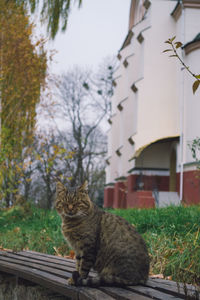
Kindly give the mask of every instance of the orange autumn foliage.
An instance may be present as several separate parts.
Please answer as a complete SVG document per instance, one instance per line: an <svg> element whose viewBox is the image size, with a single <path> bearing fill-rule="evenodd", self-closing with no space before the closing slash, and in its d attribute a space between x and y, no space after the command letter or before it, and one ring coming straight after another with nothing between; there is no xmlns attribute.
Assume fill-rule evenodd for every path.
<svg viewBox="0 0 200 300"><path fill-rule="evenodd" d="M30 144L35 124L36 106L40 99L41 88L45 86L45 81L47 65L47 61L46 54L43 47L44 45L44 40L39 40L34 43L31 41L33 32L33 25L29 23L29 18L25 9L21 6L17 5L12 2L5 2L4 0L0 0L1 13L0 22L0 88L1 114L1 127L3 131L5 129L4 135L6 135L5 139L1 141L3 147L4 141L10 144L15 152L21 152L22 145Z"/></svg>
<svg viewBox="0 0 200 300"><path fill-rule="evenodd" d="M33 43L33 32L34 26L29 21L29 17L26 10L23 5L16 4L12 1L0 0L0 200L5 200L8 207L10 195L15 195L18 191L19 181L23 174L22 166L25 164L21 156L25 157L24 148L30 147L33 141L36 119L36 107L40 100L41 89L46 86L47 56L44 47L44 39L37 40Z"/></svg>

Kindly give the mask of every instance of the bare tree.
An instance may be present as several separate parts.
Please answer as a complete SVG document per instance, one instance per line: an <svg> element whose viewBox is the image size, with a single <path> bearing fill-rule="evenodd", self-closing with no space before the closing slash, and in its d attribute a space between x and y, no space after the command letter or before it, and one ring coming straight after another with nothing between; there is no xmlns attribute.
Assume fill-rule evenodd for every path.
<svg viewBox="0 0 200 300"><path fill-rule="evenodd" d="M71 159L72 155L69 151L65 150L62 145L62 142L59 136L50 135L52 136L39 136L35 138L34 153L35 153L34 172L32 179L32 196L36 193L37 199L35 196L34 202L36 202L42 207L50 209L53 203L55 191L55 176L62 170L63 173L63 161L66 165L66 161Z"/></svg>
<svg viewBox="0 0 200 300"><path fill-rule="evenodd" d="M67 150L74 151L74 155L71 161L66 161L66 171L69 177L71 177L70 183L72 186L81 184L86 179L88 180L90 193L94 195L99 184L103 190L104 176L104 159L106 152L107 143L105 133L103 132L102 125L103 121L108 114L110 109L110 98L113 92L112 85L112 75L115 68L111 65L107 65L104 70L103 68L96 74L76 68L62 75L59 87L59 92L60 104L59 113L63 123L66 127L65 131L61 132L64 146Z"/></svg>

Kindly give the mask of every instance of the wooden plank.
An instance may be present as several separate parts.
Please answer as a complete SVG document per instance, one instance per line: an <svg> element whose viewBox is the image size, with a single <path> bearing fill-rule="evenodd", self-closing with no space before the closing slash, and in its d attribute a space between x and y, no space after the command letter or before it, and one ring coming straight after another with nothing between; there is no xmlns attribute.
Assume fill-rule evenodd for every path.
<svg viewBox="0 0 200 300"><path fill-rule="evenodd" d="M0 264L0 270L7 273L16 275L17 276L25 279L53 290L63 295L70 297L75 300L78 300L78 297L79 289L71 286L67 285L66 279L50 274L46 272L35 269L32 269L29 267L19 265L8 262L1 261Z"/></svg>
<svg viewBox="0 0 200 300"><path fill-rule="evenodd" d="M35 254L38 258L45 259L43 258L47 259L47 258L51 259L55 259L59 262L60 260L60 263L65 262L65 263L68 262L73 264L75 263L75 259L71 259L60 256L52 255L44 253L42 253L34 251L26 250L28 251L21 251L17 253L20 253L25 254L26 256L26 254L30 256L31 255L35 256Z"/></svg>
<svg viewBox="0 0 200 300"><path fill-rule="evenodd" d="M38 260L42 263L46 262L47 263L55 263L56 265L63 266L61 267L64 271L64 266L66 266L67 267L69 271L73 272L75 270L76 266L76 260L74 259L68 259L63 257L63 258L51 255L47 255L47 258L46 255L41 253L29 251L21 251L19 252L9 252L11 253L25 257L32 258ZM89 274L91 277L95 276L98 274L93 270L91 270Z"/></svg>
<svg viewBox="0 0 200 300"><path fill-rule="evenodd" d="M72 273L75 269L75 264L70 266L61 264L57 264L54 262L43 260L38 260L35 258L30 258L26 256L22 256L17 253L7 252L0 252L0 260L1 258L2 257L6 257L12 259L16 259L23 264L24 263L34 263L39 265L37 266L42 266L42 265L51 267L56 269L61 270Z"/></svg>
<svg viewBox="0 0 200 300"><path fill-rule="evenodd" d="M173 281L162 279L149 279L145 285L147 286L163 292L169 294L173 295L180 298L185 299L184 283L177 283ZM191 285L187 284L186 284L188 295L192 297L195 295L197 295L197 291L195 287ZM200 298L200 293L198 293L198 297Z"/></svg>
<svg viewBox="0 0 200 300"><path fill-rule="evenodd" d="M135 292L138 292L139 294L151 297L152 299L163 300L182 300L182 298L177 298L177 297L173 295L167 294L158 290L153 289L153 288L142 286L129 286L128 289Z"/></svg>
<svg viewBox="0 0 200 300"><path fill-rule="evenodd" d="M184 287L182 283L179 290L176 283L168 280L158 279L149 279L145 286L129 286L125 288L109 287L100 287L99 289L86 287L75 287L67 285L67 278L71 277L72 270L75 270L75 260L67 259L50 255L39 253L32 251L22 251L18 252L4 251L0 251L0 270L7 273L13 274L20 277L50 289L58 293L76 300L103 300L107 299L110 300L114 299L125 300L147 300L151 299L166 300L171 300L175 299L179 300L185 298ZM188 285L187 286L190 295L195 293L195 287ZM92 275L96 274L94 271Z"/></svg>
<svg viewBox="0 0 200 300"><path fill-rule="evenodd" d="M26 251L14 252L6 251L8 252L2 251L3 254L3 252L8 253L14 255L20 256L25 258L25 256L28 260L33 259L37 260L39 263L44 264L55 264L56 268L69 271L72 272L76 269L76 261L72 259L69 259L57 257L52 255L48 255L42 254L37 252L32 253L32 251ZM94 271L90 271L89 276L91 276L92 277L97 275L98 274ZM0 252L1 254L1 250Z"/></svg>
<svg viewBox="0 0 200 300"><path fill-rule="evenodd" d="M35 269L47 272L51 274L53 274L66 279L67 281L67 278L71 277L71 273L70 273L66 271L59 270L52 267L50 267L43 265L30 262L26 261L27 262L18 260L20 259L8 257L0 255L0 264L3 260L4 263L9 262L14 264L12 265L19 265L23 267L23 266L30 267L30 269Z"/></svg>
<svg viewBox="0 0 200 300"><path fill-rule="evenodd" d="M100 287L99 289L104 292L111 296L115 299L120 300L148 300L153 299L147 296L140 295L136 293L130 291L123 288L113 287Z"/></svg>
<svg viewBox="0 0 200 300"><path fill-rule="evenodd" d="M112 300L117 299L112 297L109 294L105 293L100 290L94 289L95 288L90 288L84 287L86 288L82 288L80 292L79 299L80 300Z"/></svg>
<svg viewBox="0 0 200 300"><path fill-rule="evenodd" d="M59 277L54 274L50 274L46 268L46 271L37 268L33 268L31 263L24 265L20 263L16 263L17 259L10 257L0 256L0 270L7 273L13 274L20 277L50 289L62 295L69 297L74 300L83 299L87 300L91 299L95 299L99 300L104 299L112 300L113 298L106 294L101 291L94 288L88 288L74 287L67 284L67 277L65 271L64 277L66 278Z"/></svg>
<svg viewBox="0 0 200 300"><path fill-rule="evenodd" d="M51 255L47 255L45 254L41 255L41 253L29 251L22 251L18 252L11 252L25 257L36 259L42 261L52 262L57 264L60 265L75 266L75 259L69 259L62 257L62 258L57 256Z"/></svg>

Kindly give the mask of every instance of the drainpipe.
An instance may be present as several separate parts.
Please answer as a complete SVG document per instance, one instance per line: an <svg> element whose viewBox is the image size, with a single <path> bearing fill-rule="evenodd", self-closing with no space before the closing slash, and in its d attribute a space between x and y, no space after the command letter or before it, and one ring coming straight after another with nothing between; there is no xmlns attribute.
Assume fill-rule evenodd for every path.
<svg viewBox="0 0 200 300"><path fill-rule="evenodd" d="M181 68L181 82L180 101L180 192L179 190L180 196L180 203L183 199L183 176L184 156L184 112L184 68ZM181 41L183 45L185 42L185 13L184 9L183 0L180 1L181 7L181 13L182 11L181 18ZM182 49L181 55L183 60L184 54L184 50Z"/></svg>

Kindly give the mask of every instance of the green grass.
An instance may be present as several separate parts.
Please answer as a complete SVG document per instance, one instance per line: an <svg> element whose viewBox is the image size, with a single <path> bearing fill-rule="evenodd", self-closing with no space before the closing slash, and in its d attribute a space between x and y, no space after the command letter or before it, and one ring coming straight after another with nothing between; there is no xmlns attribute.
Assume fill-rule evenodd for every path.
<svg viewBox="0 0 200 300"><path fill-rule="evenodd" d="M164 274L165 277L170 276L173 280L200 285L200 206L181 207L171 207L159 209L141 210L132 209L124 210L110 210L114 213L123 217L132 224L134 224L138 231L142 234L146 241L149 251L151 259L151 273L156 274Z"/></svg>
<svg viewBox="0 0 200 300"><path fill-rule="evenodd" d="M61 254L68 252L69 248L66 244L62 235L61 230L61 221L59 216L55 211L51 211L40 209L32 207L27 210L22 207L18 206L9 209L0 211L0 247L4 248L13 249L14 251L18 251L23 249L27 249L50 254L56 254L59 250Z"/></svg>
<svg viewBox="0 0 200 300"><path fill-rule="evenodd" d="M198 284L200 281L200 206L192 206L190 207L171 207L160 209L144 209L110 210L111 212L121 216L136 227L146 240L151 260L151 274L164 274L164 276L170 276L174 280L189 283ZM17 206L7 210L0 210L0 247L16 250L27 249L52 254L60 254L65 255L69 253L69 248L64 240L61 231L61 222L60 218L55 211L47 211L33 207L26 206L25 208Z"/></svg>

